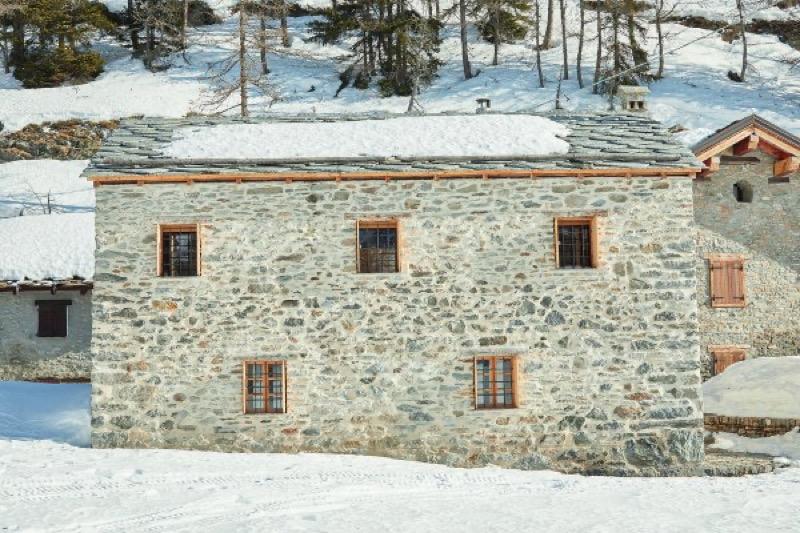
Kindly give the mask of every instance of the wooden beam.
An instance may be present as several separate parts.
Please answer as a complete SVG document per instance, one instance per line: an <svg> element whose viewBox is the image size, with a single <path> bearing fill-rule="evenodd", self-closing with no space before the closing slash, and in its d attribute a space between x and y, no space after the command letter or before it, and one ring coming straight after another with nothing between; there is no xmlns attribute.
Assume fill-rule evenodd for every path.
<svg viewBox="0 0 800 533"><path fill-rule="evenodd" d="M130 184L140 185L158 183L185 183L191 180L195 183L228 182L236 183L241 182L283 181L289 184L293 181L360 181L393 179L400 180L467 179L518 179L535 177L548 178L573 177L577 178L590 177L629 178L649 177L660 178L664 175L678 177L693 177L700 169L693 167L648 167L646 168L611 168L524 170L520 169L476 170L431 171L361 172L344 173L334 172L299 172L287 173L283 172L242 174L173 174L140 176L118 175L89 177L95 186L101 185Z"/></svg>
<svg viewBox="0 0 800 533"><path fill-rule="evenodd" d="M758 149L762 152L771 156L776 159L784 159L793 155L771 144L767 141L762 138L758 145Z"/></svg>
<svg viewBox="0 0 800 533"><path fill-rule="evenodd" d="M788 157L783 159L778 160L774 163L773 172L774 177L785 177L799 170L800 168L800 157Z"/></svg>
<svg viewBox="0 0 800 533"><path fill-rule="evenodd" d="M759 146L760 138L757 133L754 132L747 137L737 142L733 147L733 154L738 156L746 154L756 150Z"/></svg>
<svg viewBox="0 0 800 533"><path fill-rule="evenodd" d="M704 161L705 168L700 172L700 177L707 177L716 172L720 169L720 156L714 156Z"/></svg>

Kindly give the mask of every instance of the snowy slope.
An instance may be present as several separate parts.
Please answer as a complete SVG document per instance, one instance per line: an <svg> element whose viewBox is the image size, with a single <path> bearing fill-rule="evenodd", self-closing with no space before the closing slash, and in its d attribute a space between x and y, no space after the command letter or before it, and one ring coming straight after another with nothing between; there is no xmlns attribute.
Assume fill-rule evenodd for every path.
<svg viewBox="0 0 800 533"><path fill-rule="evenodd" d="M746 360L735 364L719 375L712 378L703 384L704 404L704 412L732 416L749 416L787 418L800 418L800 356L796 357L765 357Z"/></svg>
<svg viewBox="0 0 800 533"><path fill-rule="evenodd" d="M50 210L59 213L89 212L94 210L95 200L92 184L80 176L89 161L71 161L33 160L31 161L17 161L0 164L0 218L42 214L46 212L49 194Z"/></svg>

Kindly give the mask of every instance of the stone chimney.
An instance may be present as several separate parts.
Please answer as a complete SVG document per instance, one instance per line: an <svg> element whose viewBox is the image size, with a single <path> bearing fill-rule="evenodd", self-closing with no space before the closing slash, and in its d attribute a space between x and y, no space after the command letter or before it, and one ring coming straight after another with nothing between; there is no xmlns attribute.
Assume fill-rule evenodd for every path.
<svg viewBox="0 0 800 533"><path fill-rule="evenodd" d="M626 85L620 85L617 90L617 96L619 99L622 111L626 112L643 113L647 112L646 98L650 91L647 87Z"/></svg>
<svg viewBox="0 0 800 533"><path fill-rule="evenodd" d="M479 98L475 100L479 106L476 110L476 113L482 113L486 112L491 109L491 100L488 98Z"/></svg>

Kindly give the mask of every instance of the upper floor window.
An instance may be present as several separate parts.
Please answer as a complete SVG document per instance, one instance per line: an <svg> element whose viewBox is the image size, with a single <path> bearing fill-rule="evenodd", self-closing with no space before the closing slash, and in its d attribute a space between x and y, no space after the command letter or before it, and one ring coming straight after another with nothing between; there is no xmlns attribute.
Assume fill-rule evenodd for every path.
<svg viewBox="0 0 800 533"><path fill-rule="evenodd" d="M744 259L738 255L728 257L709 257L710 298L712 307L746 307L744 272Z"/></svg>
<svg viewBox="0 0 800 533"><path fill-rule="evenodd" d="M559 268L596 268L598 264L598 245L597 240L596 217L559 217L554 220L556 261Z"/></svg>
<svg viewBox="0 0 800 533"><path fill-rule="evenodd" d="M164 224L159 226L158 243L158 275L162 277L183 277L200 275L200 237L199 224Z"/></svg>
<svg viewBox="0 0 800 533"><path fill-rule="evenodd" d="M358 243L357 248L357 265L359 273L394 273L400 271L400 266L398 248L399 233L398 222L394 220L385 220L381 221L358 221L357 226Z"/></svg>
<svg viewBox="0 0 800 533"><path fill-rule="evenodd" d="M740 203L751 203L753 200L753 190L752 185L748 182L743 180L738 182L733 185L733 190L736 201Z"/></svg>
<svg viewBox="0 0 800 533"><path fill-rule="evenodd" d="M244 366L244 412L249 414L266 413L286 413L287 400L286 393L287 389L286 385L287 381L286 361L245 361Z"/></svg>
<svg viewBox="0 0 800 533"><path fill-rule="evenodd" d="M481 356L474 359L474 375L475 409L512 408L518 407L518 384L517 358L513 356Z"/></svg>
<svg viewBox="0 0 800 533"><path fill-rule="evenodd" d="M38 310L38 316L37 337L66 337L68 330L67 326L68 320L68 316L67 307L72 304L70 300L37 300L35 303Z"/></svg>

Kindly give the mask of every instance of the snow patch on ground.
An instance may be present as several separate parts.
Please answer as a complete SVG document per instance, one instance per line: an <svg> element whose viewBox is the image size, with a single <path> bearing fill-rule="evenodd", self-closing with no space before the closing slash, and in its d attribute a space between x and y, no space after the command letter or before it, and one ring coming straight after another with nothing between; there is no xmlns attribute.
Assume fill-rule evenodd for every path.
<svg viewBox="0 0 800 533"><path fill-rule="evenodd" d="M566 127L544 117L520 115L476 115L472 116L425 116L333 122L237 124L227 124L208 127L182 128L175 132L175 140L165 148L165 156L188 159L298 159L372 157L426 158L472 156L476 157L511 156L519 157L564 154L569 150L569 144L561 138L570 134Z"/></svg>
<svg viewBox="0 0 800 533"><path fill-rule="evenodd" d="M95 248L94 229L95 213L70 213L28 216L0 219L0 233L3 237L0 241L0 280L21 280L70 279L74 277L90 279L94 276L94 254Z"/></svg>
<svg viewBox="0 0 800 533"><path fill-rule="evenodd" d="M0 164L0 218L28 215L43 214L47 213L49 196L49 210L57 213L94 211L95 200L93 185L81 176L89 161L31 160L33 161L17 161Z"/></svg>
<svg viewBox="0 0 800 533"><path fill-rule="evenodd" d="M793 357L764 357L746 360L732 365L722 373L703 383L704 405L705 412L720 415L749 417L800 418L800 356Z"/></svg>
<svg viewBox="0 0 800 533"><path fill-rule="evenodd" d="M784 457L791 460L800 461L800 428L796 428L785 434L761 438L751 438L723 432L713 434L716 442L710 445L709 448L730 451L767 454L776 457Z"/></svg>
<svg viewBox="0 0 800 533"><path fill-rule="evenodd" d="M89 446L91 384L52 384L0 381L0 439L43 439L67 443L78 446ZM2 493L2 482L0 482L0 493Z"/></svg>

